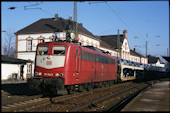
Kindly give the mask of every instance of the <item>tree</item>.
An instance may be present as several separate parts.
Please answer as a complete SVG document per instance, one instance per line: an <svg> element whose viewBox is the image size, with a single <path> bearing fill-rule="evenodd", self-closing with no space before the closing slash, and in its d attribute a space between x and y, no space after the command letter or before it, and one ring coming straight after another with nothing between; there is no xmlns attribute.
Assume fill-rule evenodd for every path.
<svg viewBox="0 0 170 113"><path fill-rule="evenodd" d="M2 43L1 48L1 54L11 57L14 57L15 55L15 37L14 32L11 32L11 30L7 30L9 31L5 32L5 34L3 38L4 39L4 43Z"/></svg>

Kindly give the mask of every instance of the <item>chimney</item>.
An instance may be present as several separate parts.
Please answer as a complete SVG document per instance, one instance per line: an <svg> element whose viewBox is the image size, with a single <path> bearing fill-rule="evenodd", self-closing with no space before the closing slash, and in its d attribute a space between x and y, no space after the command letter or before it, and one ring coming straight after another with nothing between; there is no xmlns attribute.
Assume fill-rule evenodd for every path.
<svg viewBox="0 0 170 113"><path fill-rule="evenodd" d="M84 24L80 23L81 26L84 26L82 25Z"/></svg>
<svg viewBox="0 0 170 113"><path fill-rule="evenodd" d="M127 37L127 30L123 30L123 34L126 39Z"/></svg>
<svg viewBox="0 0 170 113"><path fill-rule="evenodd" d="M72 20L72 15L70 13L69 18L69 20Z"/></svg>
<svg viewBox="0 0 170 113"><path fill-rule="evenodd" d="M134 47L134 51L135 53L135 49Z"/></svg>
<svg viewBox="0 0 170 113"><path fill-rule="evenodd" d="M58 18L58 14L55 14L55 20L59 19Z"/></svg>

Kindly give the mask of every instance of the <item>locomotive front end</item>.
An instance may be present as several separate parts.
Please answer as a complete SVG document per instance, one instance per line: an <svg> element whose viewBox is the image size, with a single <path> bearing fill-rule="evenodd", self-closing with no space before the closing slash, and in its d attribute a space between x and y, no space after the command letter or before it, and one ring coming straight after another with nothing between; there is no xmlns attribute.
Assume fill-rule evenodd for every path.
<svg viewBox="0 0 170 113"><path fill-rule="evenodd" d="M65 68L64 68L66 57L66 52L67 46L64 44L62 43L53 42L49 43L44 43L38 44L36 53L35 64L34 76L32 80L28 80L29 83L31 87L44 93L60 94L67 93L67 92L64 85L65 85L65 77L64 79L65 72Z"/></svg>

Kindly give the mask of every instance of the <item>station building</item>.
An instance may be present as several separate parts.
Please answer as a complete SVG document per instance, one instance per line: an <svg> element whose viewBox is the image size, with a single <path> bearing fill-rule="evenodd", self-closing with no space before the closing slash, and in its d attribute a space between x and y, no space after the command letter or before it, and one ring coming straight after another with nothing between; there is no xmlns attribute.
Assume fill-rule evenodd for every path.
<svg viewBox="0 0 170 113"><path fill-rule="evenodd" d="M24 28L20 30L15 33L16 37L15 52L15 57L18 58L22 59L29 60L33 61L33 63L27 63L27 66L28 70L32 70L27 72L27 77L32 76L34 71L35 56L36 48L37 44L41 42L48 42L52 41L56 37L61 40L66 40L66 33L69 29L71 39L73 40L74 39L73 26L74 22L71 18L65 19L62 18L57 15L55 15L55 18L47 18L41 19ZM95 47L100 48L100 40L96 38L95 37L94 35L85 28L83 26L81 23L78 23L78 40L83 46L88 45L94 46Z"/></svg>
<svg viewBox="0 0 170 113"><path fill-rule="evenodd" d="M148 57L148 63L153 66L164 67L165 65L160 59L159 57L153 56L151 55L146 56Z"/></svg>
<svg viewBox="0 0 170 113"><path fill-rule="evenodd" d="M13 80L17 79L16 80L20 79L20 76L22 72L23 78L27 78L28 76L27 77L26 73L32 70L26 70L28 69L27 67L27 63L32 63L32 61L30 60L25 60L16 58L10 57L3 55L1 55L1 81L9 80Z"/></svg>
<svg viewBox="0 0 170 113"><path fill-rule="evenodd" d="M135 62L146 64L148 64L148 59L142 55L136 52L134 48L134 50L131 50L128 42L127 35L127 30L124 30L122 35L121 33L118 37L118 35L113 35L97 36L100 37L101 41L101 44L100 42L101 47L100 48L105 51L109 51L110 52L112 56L121 57L119 58ZM117 46L120 45L120 48ZM120 38L119 40L117 39ZM119 41L121 42L118 42Z"/></svg>
<svg viewBox="0 0 170 113"><path fill-rule="evenodd" d="M15 52L15 57L20 59L29 60L33 62L31 63L27 63L27 70L26 78L28 78L31 76L33 76L35 59L35 53L37 44L41 42L48 42L53 41L53 39L57 37L58 39L62 40L66 40L66 32L70 31L70 36L72 41L75 37L73 29L73 26L75 22L70 17L67 19L62 18L57 15L56 13L55 18L44 18L37 21L31 24L20 30L15 33L16 37ZM85 28L84 28L82 23L78 23L78 42L83 46L87 46L87 45L96 47L101 49L104 51L108 51L112 56L119 57L122 59L124 59L145 64L148 64L148 59L135 51L130 49L127 37L127 31L125 30L124 29L123 34L120 34L120 51L118 51L118 42L118 36L116 35L110 35L96 36L94 35L89 31Z"/></svg>

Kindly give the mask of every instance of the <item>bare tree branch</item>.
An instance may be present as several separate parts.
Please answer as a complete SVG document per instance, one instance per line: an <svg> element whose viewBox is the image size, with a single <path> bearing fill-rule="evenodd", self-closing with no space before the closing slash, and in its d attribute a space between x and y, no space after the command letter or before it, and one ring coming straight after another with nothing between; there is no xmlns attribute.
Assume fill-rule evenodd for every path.
<svg viewBox="0 0 170 113"><path fill-rule="evenodd" d="M14 57L15 55L15 37L14 32L12 32L9 28L9 31L8 29L6 33L5 31L5 36L3 38L5 42L2 44L1 49L1 54L8 56Z"/></svg>

